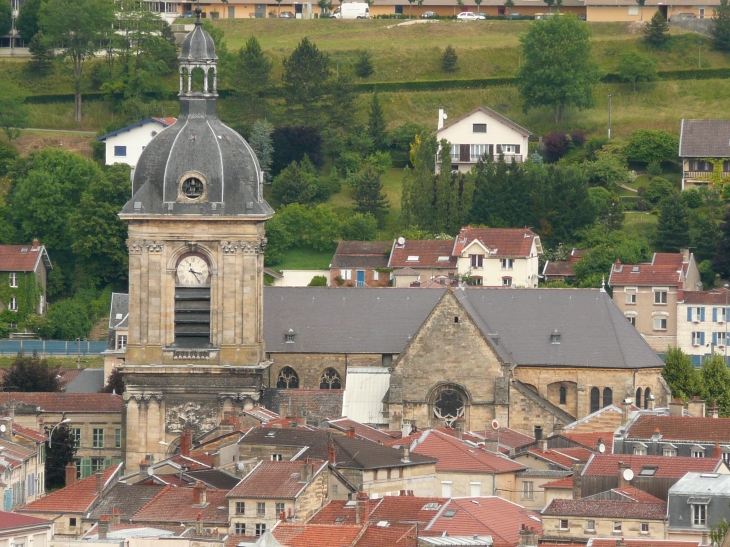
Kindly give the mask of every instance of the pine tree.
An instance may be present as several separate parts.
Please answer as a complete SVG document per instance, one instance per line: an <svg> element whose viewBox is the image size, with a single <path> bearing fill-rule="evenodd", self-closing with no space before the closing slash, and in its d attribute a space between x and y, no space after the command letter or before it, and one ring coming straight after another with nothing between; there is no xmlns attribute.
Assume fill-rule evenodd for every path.
<svg viewBox="0 0 730 547"><path fill-rule="evenodd" d="M656 11L650 22L646 24L643 31L644 35L644 42L651 46L658 48L666 46L670 38L669 33L669 25L660 11Z"/></svg>
<svg viewBox="0 0 730 547"><path fill-rule="evenodd" d="M454 48L450 45L448 45L445 50L441 58L441 65L444 72L450 73L455 72L458 68L457 64L458 62L458 57Z"/></svg>
<svg viewBox="0 0 730 547"><path fill-rule="evenodd" d="M273 145L272 134L274 129L273 125L264 120L257 120L254 124L250 139L250 144L256 154L262 171L264 172L266 181L270 183L271 179L270 170L273 157Z"/></svg>
<svg viewBox="0 0 730 547"><path fill-rule="evenodd" d="M270 76L272 68L272 62L265 56L257 39L253 36L248 39L245 46L239 50L236 62L235 93L248 108L251 118L264 117L266 97L270 86Z"/></svg>
<svg viewBox="0 0 730 547"><path fill-rule="evenodd" d="M682 249L688 247L690 243L689 224L689 212L686 206L683 202L679 193L675 191L660 202L659 207L659 216L655 238L655 246L657 251L662 252L677 252Z"/></svg>
<svg viewBox="0 0 730 547"><path fill-rule="evenodd" d="M721 235L717 244L716 253L713 262L713 268L721 277L726 278L730 277L730 208L726 209L721 227Z"/></svg>
<svg viewBox="0 0 730 547"><path fill-rule="evenodd" d="M674 397L685 399L695 395L699 395L701 391L700 378L697 372L691 363L691 358L679 348L675 348L669 347L665 359L665 365L662 371L662 375L666 381L670 388Z"/></svg>
<svg viewBox="0 0 730 547"><path fill-rule="evenodd" d="M459 217L458 226L465 226L468 224L473 202L473 198L475 189L475 178L474 174L470 172L464 178L459 204Z"/></svg>
<svg viewBox="0 0 730 547"><path fill-rule="evenodd" d="M379 226L382 226L389 207L389 203L386 197L382 192L382 184L380 180L380 174L376 167L367 162L360 174L354 197L356 204L356 211L363 214L370 213L377 219Z"/></svg>
<svg viewBox="0 0 730 547"><path fill-rule="evenodd" d="M372 61L372 56L369 51L364 50L360 50L355 64L355 73L358 77L362 78L366 78L370 76L374 73L374 69Z"/></svg>
<svg viewBox="0 0 730 547"><path fill-rule="evenodd" d="M32 59L32 65L39 74L41 74L49 68L54 58L54 54L53 49L48 46L42 31L38 31L33 37L30 42L29 49Z"/></svg>
<svg viewBox="0 0 730 547"><path fill-rule="evenodd" d="M401 194L401 214L399 219L399 223L402 228L408 228L412 223L410 198L411 196L411 183L413 172L407 165L403 171Z"/></svg>
<svg viewBox="0 0 730 547"><path fill-rule="evenodd" d="M713 19L711 30L713 48L720 51L730 52L730 4L728 0L720 0L719 6L714 10Z"/></svg>
<svg viewBox="0 0 730 547"><path fill-rule="evenodd" d="M378 93L375 92L372 97L368 120L368 135L372 140L374 151L384 150L386 147L386 123L383 111L379 101Z"/></svg>

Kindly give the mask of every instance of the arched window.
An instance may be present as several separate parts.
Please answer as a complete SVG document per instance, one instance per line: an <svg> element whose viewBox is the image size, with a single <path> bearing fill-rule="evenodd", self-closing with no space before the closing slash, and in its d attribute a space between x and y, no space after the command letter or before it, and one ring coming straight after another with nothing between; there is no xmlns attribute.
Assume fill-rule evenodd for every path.
<svg viewBox="0 0 730 547"><path fill-rule="evenodd" d="M191 92L202 92L207 85L207 77L206 73L204 69L200 67L194 67L191 72L191 88L188 90Z"/></svg>
<svg viewBox="0 0 730 547"><path fill-rule="evenodd" d="M637 388L636 393L635 403L638 408L641 408L642 389L640 388L641 387Z"/></svg>
<svg viewBox="0 0 730 547"><path fill-rule="evenodd" d="M464 416L464 399L460 393L454 389L443 389L438 395L434 401L434 418L442 420L447 427L453 427L455 422Z"/></svg>
<svg viewBox="0 0 730 547"><path fill-rule="evenodd" d="M644 409L648 409L649 407L649 402L651 395L651 388L647 387L644 392ZM640 406L637 401L637 406L641 407Z"/></svg>
<svg viewBox="0 0 730 547"><path fill-rule="evenodd" d="M299 379L298 375L295 370L290 367L284 367L280 372L277 379L277 389L293 389L299 387Z"/></svg>
<svg viewBox="0 0 730 547"><path fill-rule="evenodd" d="M559 404L563 405L567 404L567 390L565 386L560 386L559 391Z"/></svg>
<svg viewBox="0 0 730 547"><path fill-rule="evenodd" d="M598 411L600 408L600 391L598 387L593 387L590 392L590 412L592 413Z"/></svg>
<svg viewBox="0 0 730 547"><path fill-rule="evenodd" d="M603 393L603 406L604 408L613 404L612 401L612 389L607 387L608 388L604 388Z"/></svg>
<svg viewBox="0 0 730 547"><path fill-rule="evenodd" d="M339 375L335 369L329 368L324 371L324 372L321 378L320 383L320 389L341 389L342 387L341 380Z"/></svg>

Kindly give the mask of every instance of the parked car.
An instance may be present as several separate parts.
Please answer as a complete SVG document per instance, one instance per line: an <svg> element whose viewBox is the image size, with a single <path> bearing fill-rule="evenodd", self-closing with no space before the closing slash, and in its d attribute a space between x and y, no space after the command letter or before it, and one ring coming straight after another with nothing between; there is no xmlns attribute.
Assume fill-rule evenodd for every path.
<svg viewBox="0 0 730 547"><path fill-rule="evenodd" d="M521 19L521 17L520 13L514 12L510 12L505 18L508 20L517 20Z"/></svg>
<svg viewBox="0 0 730 547"><path fill-rule="evenodd" d="M295 16L293 12L289 11L284 11L279 14L279 18L295 18Z"/></svg>
<svg viewBox="0 0 730 547"><path fill-rule="evenodd" d="M186 12L185 10L181 16L181 18L194 18L195 16L193 11L191 10L187 10Z"/></svg>
<svg viewBox="0 0 730 547"><path fill-rule="evenodd" d="M457 20L484 20L487 18L482 14L476 14L472 12L462 12L457 15Z"/></svg>
<svg viewBox="0 0 730 547"><path fill-rule="evenodd" d="M679 13L678 16L681 19L693 19L697 18L696 14L689 12L685 12L687 13Z"/></svg>
<svg viewBox="0 0 730 547"><path fill-rule="evenodd" d="M431 11L425 11L421 16L422 19L433 18L437 17L437 15L435 12Z"/></svg>

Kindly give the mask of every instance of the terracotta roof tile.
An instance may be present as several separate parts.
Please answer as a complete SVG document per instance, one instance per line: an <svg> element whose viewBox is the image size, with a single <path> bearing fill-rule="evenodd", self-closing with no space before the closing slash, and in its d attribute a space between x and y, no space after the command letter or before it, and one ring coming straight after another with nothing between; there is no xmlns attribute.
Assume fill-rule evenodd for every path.
<svg viewBox="0 0 730 547"><path fill-rule="evenodd" d="M44 245L37 245L33 244L21 245L0 245L0 271L13 271L22 272L20 271L30 272L34 271L40 261L46 253Z"/></svg>
<svg viewBox="0 0 730 547"><path fill-rule="evenodd" d="M355 431L355 435L360 438L387 445L389 442L395 440L392 436L385 432L374 428L370 426L359 423L346 417L341 418L329 421L330 425L341 431L347 431L348 428L353 427Z"/></svg>
<svg viewBox="0 0 730 547"><path fill-rule="evenodd" d="M534 442L534 438L514 430L507 428L500 428L497 430L491 429L475 431L474 433L488 441L495 442L499 441L499 444L514 448Z"/></svg>
<svg viewBox="0 0 730 547"><path fill-rule="evenodd" d="M543 511L543 515L550 516L563 516L609 518L632 518L665 519L667 508L666 503L641 503L629 501L594 500L582 499L578 500L564 499L555 499Z"/></svg>
<svg viewBox="0 0 730 547"><path fill-rule="evenodd" d="M483 473L500 473L515 472L525 469L527 467L508 458L491 453L479 447L473 447L460 440L436 430L426 430L416 442L416 446L412 448L412 452L438 459L436 466L437 472L452 471L469 471Z"/></svg>
<svg viewBox="0 0 730 547"><path fill-rule="evenodd" d="M34 441L39 442L45 442L48 438L48 436L30 428L24 427L16 423L13 423L13 430L14 434L20 435Z"/></svg>
<svg viewBox="0 0 730 547"><path fill-rule="evenodd" d="M152 499L129 519L134 523L143 522L165 523L170 522L194 522L200 512L203 523L228 524L228 502L225 491L212 489L205 489L206 505L202 507L193 504L194 488L178 488L170 486L166 486Z"/></svg>
<svg viewBox="0 0 730 547"><path fill-rule="evenodd" d="M454 243L453 254L458 257L473 240L480 240L490 251L490 256L523 257L529 257L533 242L539 236L529 229L497 228L478 228L466 227L461 230Z"/></svg>
<svg viewBox="0 0 730 547"><path fill-rule="evenodd" d="M355 543L355 547L416 547L418 530L415 524L403 525L390 525L386 527L379 526L376 524L370 524L366 528L363 534Z"/></svg>
<svg viewBox="0 0 730 547"><path fill-rule="evenodd" d="M300 477L304 465L312 465L312 478L322 472L327 465L327 462L317 461L306 463L298 461L262 461L247 475L226 495L230 498L262 498L295 499L307 485L309 481L303 482Z"/></svg>
<svg viewBox="0 0 730 547"><path fill-rule="evenodd" d="M567 468L571 469L574 463L580 463L588 461L588 460L593 453L586 449L564 449L549 449L544 451L539 449L529 450L530 454L539 458L550 461Z"/></svg>
<svg viewBox="0 0 730 547"><path fill-rule="evenodd" d="M673 540L651 539L634 539L622 538L623 544L627 547L696 547L701 544L701 541L681 541ZM590 538L588 542L588 547L616 547L616 538Z"/></svg>
<svg viewBox="0 0 730 547"><path fill-rule="evenodd" d="M405 245L394 244L388 263L388 268L404 268L409 267L417 270L423 268L456 269L456 257L452 255L453 242L448 240L406 240ZM417 260L408 260L409 257L413 257Z"/></svg>
<svg viewBox="0 0 730 547"><path fill-rule="evenodd" d="M556 489L573 489L573 476L571 475L561 479L542 484L542 488L545 489L551 488Z"/></svg>
<svg viewBox="0 0 730 547"><path fill-rule="evenodd" d="M713 418L678 416L662 416L645 414L637 417L626 432L626 439L639 439L643 440L650 439L655 433L657 428L663 441L679 441L712 443L719 442L725 443L730 442L730 418Z"/></svg>
<svg viewBox="0 0 730 547"><path fill-rule="evenodd" d="M608 282L609 286L653 286L657 285L668 286L678 286L682 280L682 275L678 268L671 266L657 266L649 264L627 265L629 264L613 264L611 270Z"/></svg>
<svg viewBox="0 0 730 547"><path fill-rule="evenodd" d="M184 467L189 471L195 471L209 469L213 469L213 456L211 455L202 453L198 454L193 453L189 456L185 456L178 454L167 459L170 461Z"/></svg>
<svg viewBox="0 0 730 547"><path fill-rule="evenodd" d="M603 442L604 445L608 454L612 453L613 439L613 432L600 432L580 433L576 433L568 431L564 431L562 436L581 444L587 448L592 449L598 445L599 441Z"/></svg>
<svg viewBox="0 0 730 547"><path fill-rule="evenodd" d="M86 413L90 412L107 413L121 413L123 401L120 395L101 393L47 393L35 392L29 393L5 392L0 395L0 407L12 401L38 407L40 412Z"/></svg>
<svg viewBox="0 0 730 547"><path fill-rule="evenodd" d="M612 491L620 494L628 498L633 501L641 503L664 503L663 500L651 495L644 491L632 486L627 486L629 487L617 488L612 489Z"/></svg>
<svg viewBox="0 0 730 547"><path fill-rule="evenodd" d="M404 496L386 496L379 499L365 500L369 516L368 521L374 523L385 521L391 524L406 523L418 523L424 526L436 516L438 511L449 499L445 498ZM331 501L308 521L312 524L355 524L356 516L355 505L344 501Z"/></svg>
<svg viewBox="0 0 730 547"><path fill-rule="evenodd" d="M11 512L0 511L0 530L8 530L12 528L35 525L42 524L52 525L52 521L35 517L20 514Z"/></svg>
<svg viewBox="0 0 730 547"><path fill-rule="evenodd" d="M730 291L728 291L723 288L721 288L708 291L684 291L684 304L712 304L720 306L725 306Z"/></svg>
<svg viewBox="0 0 730 547"><path fill-rule="evenodd" d="M88 512L97 498L97 478L95 474L85 479L81 480L70 486L65 487L22 507L17 511L24 513L29 512L54 513L58 512L73 513ZM123 464L119 464L106 469L102 476L105 491L113 479L117 479Z"/></svg>
<svg viewBox="0 0 730 547"><path fill-rule="evenodd" d="M654 253L651 263L656 266L671 266L677 269L681 269L683 264L683 257L682 253Z"/></svg>
<svg viewBox="0 0 730 547"><path fill-rule="evenodd" d="M566 261L547 261L543 269L543 275L548 276L558 276L571 277L576 276L573 267L573 263Z"/></svg>
<svg viewBox="0 0 730 547"><path fill-rule="evenodd" d="M282 522L273 529L272 533L279 542L288 547L347 547L352 545L362 530L362 526L358 525L315 525Z"/></svg>
<svg viewBox="0 0 730 547"><path fill-rule="evenodd" d="M723 460L719 458L666 457L662 456L637 456L621 454L600 455L596 453L588 463L583 471L584 475L593 476L618 476L618 465L620 461L630 466L635 476L646 466L656 466L656 471L653 476L657 478L680 478L688 472L713 472L723 464Z"/></svg>

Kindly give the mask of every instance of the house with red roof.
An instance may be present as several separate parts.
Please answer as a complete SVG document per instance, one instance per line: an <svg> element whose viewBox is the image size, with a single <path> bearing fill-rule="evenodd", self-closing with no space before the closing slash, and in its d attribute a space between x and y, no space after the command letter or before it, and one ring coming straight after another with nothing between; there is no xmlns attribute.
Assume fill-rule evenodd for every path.
<svg viewBox="0 0 730 547"><path fill-rule="evenodd" d="M675 346L677 342L678 303L684 301L686 293L703 290L700 275L693 254L686 249L679 253L654 253L651 262L631 265L618 261L612 266L608 284L613 290L613 300L631 324L635 326L657 352L665 352L668 346Z"/></svg>
<svg viewBox="0 0 730 547"><path fill-rule="evenodd" d="M53 537L54 531L54 525L53 521L30 516L23 515L12 512L0 511L0 545L17 547L34 545L36 547L49 544Z"/></svg>
<svg viewBox="0 0 730 547"><path fill-rule="evenodd" d="M24 320L29 313L44 315L47 308L46 288L48 271L53 268L45 246L39 243L38 239L34 239L32 244L14 245L0 245L0 283L6 287L8 291L3 291L4 297L0 304L1 310L8 310L16 317L8 322L8 326L11 332L17 327L18 322Z"/></svg>

